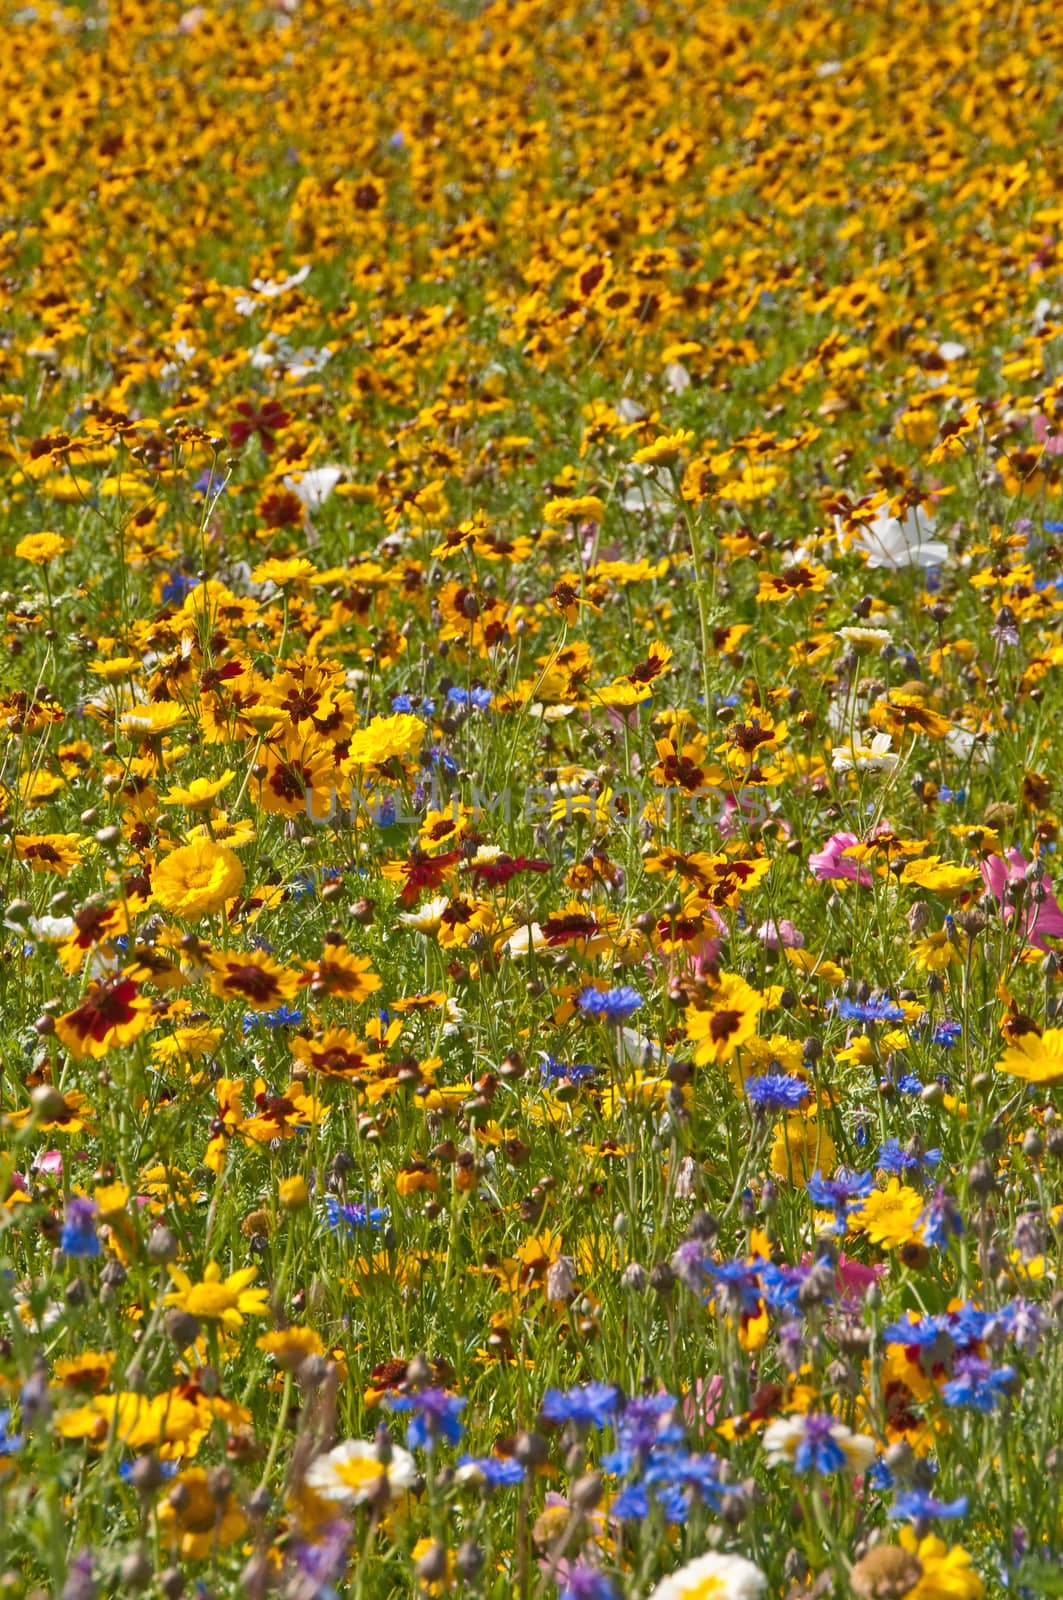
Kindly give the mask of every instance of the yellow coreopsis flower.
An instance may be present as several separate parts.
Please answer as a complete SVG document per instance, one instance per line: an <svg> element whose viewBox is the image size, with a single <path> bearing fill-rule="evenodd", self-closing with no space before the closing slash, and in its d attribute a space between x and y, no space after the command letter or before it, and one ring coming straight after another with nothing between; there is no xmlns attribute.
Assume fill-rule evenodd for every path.
<svg viewBox="0 0 1063 1600"><path fill-rule="evenodd" d="M1007 1049L997 1065L997 1070L1031 1083L1050 1086L1063 1081L1063 1029L1047 1029L1042 1036L1032 1032L1024 1034Z"/></svg>
<svg viewBox="0 0 1063 1600"><path fill-rule="evenodd" d="M184 1311L202 1321L219 1321L227 1331L236 1332L242 1328L245 1316L263 1315L267 1312L268 1292L265 1288L249 1288L258 1273L255 1267L244 1268L223 1279L221 1267L213 1261L206 1268L201 1283L195 1284L186 1272L171 1267L171 1276L176 1288L164 1298L164 1304Z"/></svg>
<svg viewBox="0 0 1063 1600"><path fill-rule="evenodd" d="M426 737L427 727L418 717L405 713L398 713L392 716L374 718L366 727L355 732L350 739L346 763L353 767L384 764L395 757L402 759L414 755Z"/></svg>
<svg viewBox="0 0 1063 1600"><path fill-rule="evenodd" d="M193 811L210 811L214 801L233 780L237 774L228 768L218 780L199 777L192 780L187 787L174 787L162 798L163 806L182 806Z"/></svg>
<svg viewBox="0 0 1063 1600"><path fill-rule="evenodd" d="M856 1231L864 1231L872 1242L889 1249L896 1248L918 1237L918 1222L925 1208L924 1197L892 1176L885 1190L874 1191L862 1204L851 1213L850 1221Z"/></svg>
<svg viewBox="0 0 1063 1600"><path fill-rule="evenodd" d="M218 911L238 893L244 882L244 869L238 857L228 846L216 844L209 840L197 840L172 852L155 867L152 884L154 898L165 910L188 920L195 920Z"/></svg>
<svg viewBox="0 0 1063 1600"><path fill-rule="evenodd" d="M71 547L71 540L50 530L24 536L15 546L14 554L36 566L43 566Z"/></svg>
<svg viewBox="0 0 1063 1600"><path fill-rule="evenodd" d="M696 1044L694 1061L700 1065L712 1061L719 1063L727 1062L738 1048L756 1033L757 1019L763 1007L763 998L738 974L723 974L705 1009L691 1008L686 1012L686 1035Z"/></svg>

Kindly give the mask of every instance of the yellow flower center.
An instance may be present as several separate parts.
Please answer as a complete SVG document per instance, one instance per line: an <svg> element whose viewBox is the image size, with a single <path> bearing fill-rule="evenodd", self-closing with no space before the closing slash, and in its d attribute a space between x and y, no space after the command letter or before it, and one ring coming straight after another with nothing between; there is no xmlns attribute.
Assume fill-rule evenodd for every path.
<svg viewBox="0 0 1063 1600"><path fill-rule="evenodd" d="M202 1283L191 1288L186 1299L186 1310L194 1316L209 1319L221 1317L228 1311L237 1309L238 1295L224 1283Z"/></svg>

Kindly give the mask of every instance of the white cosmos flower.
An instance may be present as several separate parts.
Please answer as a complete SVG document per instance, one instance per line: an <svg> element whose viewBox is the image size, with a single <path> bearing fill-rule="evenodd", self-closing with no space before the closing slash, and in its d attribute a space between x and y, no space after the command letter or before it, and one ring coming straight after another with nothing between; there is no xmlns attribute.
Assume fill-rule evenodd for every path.
<svg viewBox="0 0 1063 1600"><path fill-rule="evenodd" d="M847 746L833 750L833 768L837 773L854 770L872 772L893 772L901 758L892 749L891 735L883 731L873 735L868 743L859 743L855 740Z"/></svg>
<svg viewBox="0 0 1063 1600"><path fill-rule="evenodd" d="M297 479L289 476L284 477L284 486L293 492L308 512L319 509L326 503L342 477L342 469L334 466L323 466L309 469L301 474Z"/></svg>
<svg viewBox="0 0 1063 1600"><path fill-rule="evenodd" d="M433 934L438 930L444 913L449 905L449 899L446 895L433 898L415 911L399 914L399 922L424 934Z"/></svg>
<svg viewBox="0 0 1063 1600"><path fill-rule="evenodd" d="M417 1481L418 1473L413 1456L397 1445L391 1445L391 1460L385 1465L379 1460L378 1447L374 1442L348 1439L317 1459L310 1465L306 1475L306 1484L318 1495L328 1500L358 1504L375 1497L382 1478L386 1479L389 1497L412 1488Z"/></svg>
<svg viewBox="0 0 1063 1600"><path fill-rule="evenodd" d="M868 555L868 569L901 569L912 566L923 568L944 564L948 556L948 547L943 541L933 539L934 523L919 508L910 508L903 523L896 518L880 515L867 527L860 530L854 541L855 547Z"/></svg>
<svg viewBox="0 0 1063 1600"><path fill-rule="evenodd" d="M538 951L546 948L546 939L540 924L535 922L521 926L505 942L504 948L512 958L521 958L526 956L532 951Z"/></svg>
<svg viewBox="0 0 1063 1600"><path fill-rule="evenodd" d="M766 1588L766 1578L757 1566L741 1556L712 1551L694 1559L658 1583L651 1592L650 1600L759 1600Z"/></svg>

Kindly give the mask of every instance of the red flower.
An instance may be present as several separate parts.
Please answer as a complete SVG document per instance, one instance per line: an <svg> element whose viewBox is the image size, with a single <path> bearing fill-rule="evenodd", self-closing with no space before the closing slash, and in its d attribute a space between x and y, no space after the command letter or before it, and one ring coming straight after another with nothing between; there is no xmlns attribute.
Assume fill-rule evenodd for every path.
<svg viewBox="0 0 1063 1600"><path fill-rule="evenodd" d="M238 402L235 409L240 420L232 422L229 429L230 442L234 448L241 448L254 434L258 435L263 450L268 456L275 447L275 435L292 421L292 417L275 400L267 400L258 411L249 400Z"/></svg>

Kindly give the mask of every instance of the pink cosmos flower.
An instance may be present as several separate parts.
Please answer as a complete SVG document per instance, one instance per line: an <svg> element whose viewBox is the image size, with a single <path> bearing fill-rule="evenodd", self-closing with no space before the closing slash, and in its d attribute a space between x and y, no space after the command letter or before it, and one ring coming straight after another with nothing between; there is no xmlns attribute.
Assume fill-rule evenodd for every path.
<svg viewBox="0 0 1063 1600"><path fill-rule="evenodd" d="M805 943L805 937L790 920L784 919L777 923L769 918L756 929L756 936L766 950L776 952L781 948L802 948Z"/></svg>
<svg viewBox="0 0 1063 1600"><path fill-rule="evenodd" d="M1005 921L1010 921L1017 909L1006 893L1011 885L1027 884L1021 907L1022 929L1026 943L1046 953L1049 948L1044 936L1063 936L1063 913L1052 890L1052 880L1046 876L1040 880L1047 897L1039 903L1034 897L1035 884L1027 878L1029 864L1017 847L1011 847L1004 857L995 855L982 862L979 869L987 890L998 900Z"/></svg>
<svg viewBox="0 0 1063 1600"><path fill-rule="evenodd" d="M832 834L822 849L809 857L809 869L818 880L843 880L854 881L863 886L870 886L873 880L870 870L844 853L861 842L855 834L844 832Z"/></svg>

